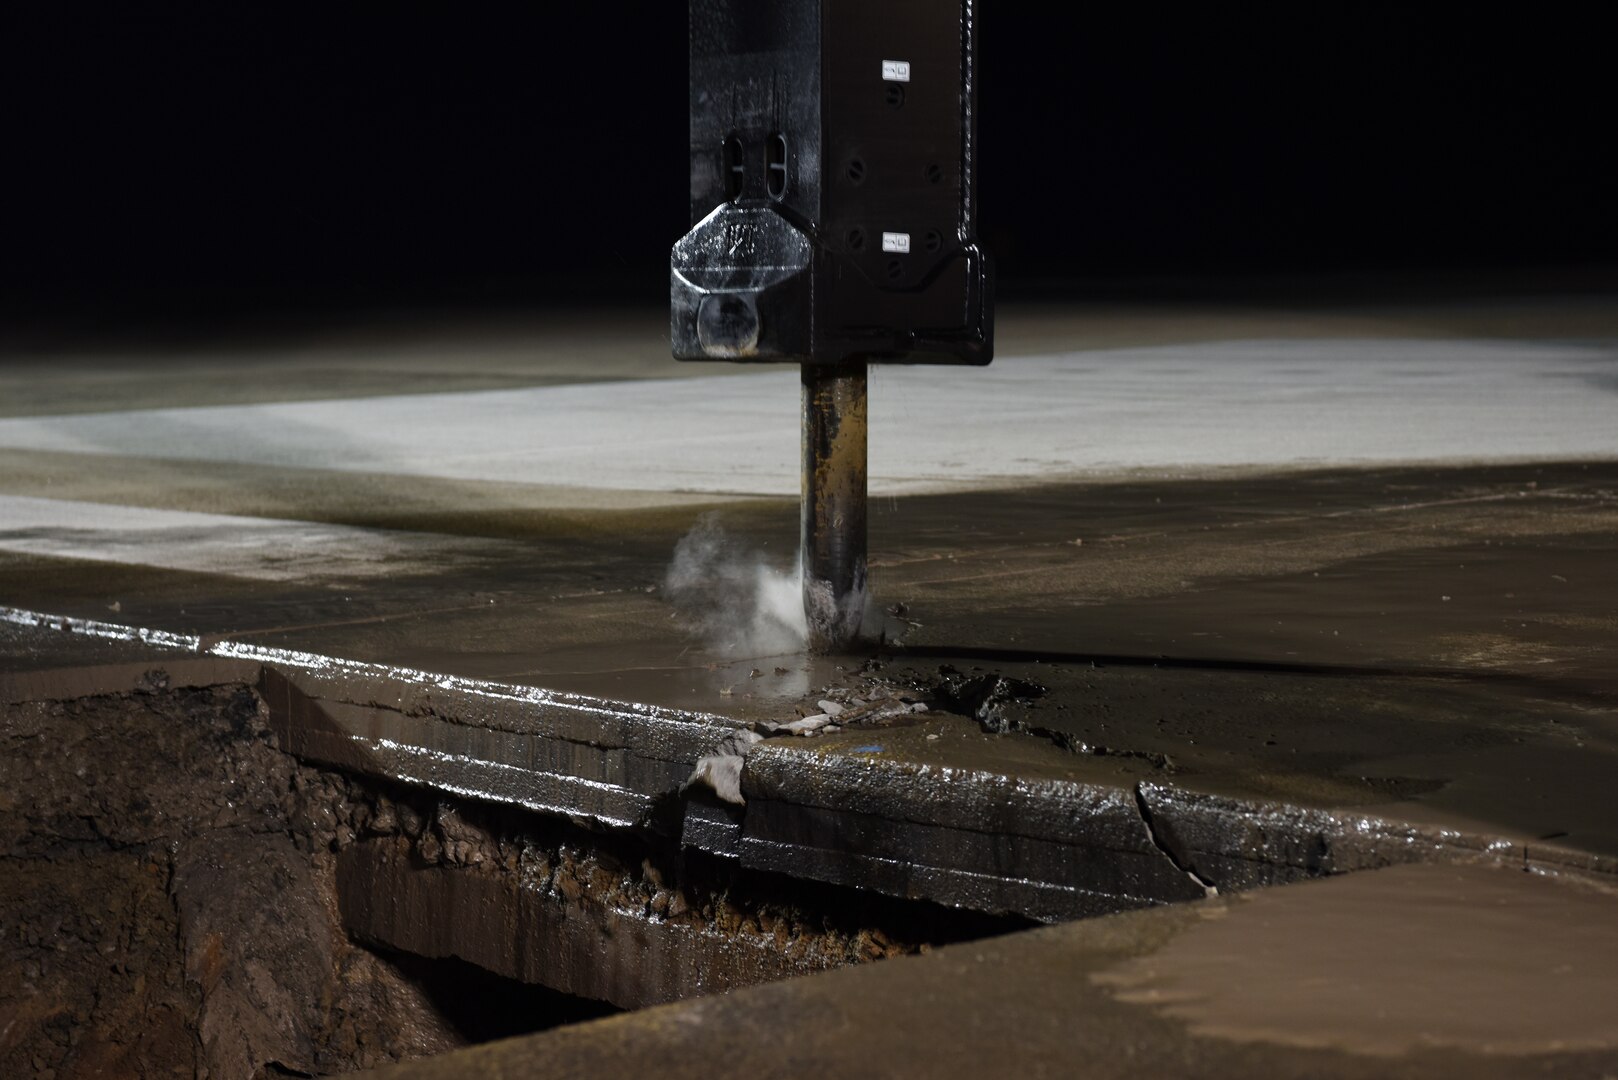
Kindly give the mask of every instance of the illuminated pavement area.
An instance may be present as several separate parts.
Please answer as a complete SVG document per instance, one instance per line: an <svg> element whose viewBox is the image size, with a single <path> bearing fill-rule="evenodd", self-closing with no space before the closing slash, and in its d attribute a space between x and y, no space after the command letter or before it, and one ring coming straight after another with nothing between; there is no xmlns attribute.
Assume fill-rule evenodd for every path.
<svg viewBox="0 0 1618 1080"><path fill-rule="evenodd" d="M1204 342L1007 356L987 369L878 367L871 384L871 493L876 497L1147 475L1207 475L1219 469L1278 470L1397 463L1470 463L1599 459L1611 449L1615 352L1610 344L1474 340L1302 339ZM782 367L745 369L685 364L683 378L588 380L538 386L303 400L295 372L282 390L287 400L210 406L182 401L169 408L75 412L72 399L49 403L38 414L0 418L0 451L326 471L515 485L539 490L529 496L555 508L681 504L673 495L794 497L798 484L796 372Z"/></svg>
<svg viewBox="0 0 1618 1080"><path fill-rule="evenodd" d="M377 681L460 677L462 702L504 686L646 707L695 741L658 752L677 765L736 725L790 720L833 688L924 687L932 699L972 678L997 675L1041 688L997 702L992 725L940 707L912 721L760 743L741 779L753 805L814 804L912 828L914 874L885 877L878 858L815 862L828 852L713 818L686 837L745 863L971 906L996 855L967 851L973 783L1026 809L1026 834L1057 854L1029 857L1027 879L984 900L1044 919L1083 913L1084 897L1128 907L1412 860L1533 866L1549 881L1618 870L1618 449L1618 305L1592 299L1333 312L1008 309L1000 356L989 369L879 370L872 379L872 580L888 616L876 666L760 653L739 630L693 631L670 605L663 581L677 542L712 511L743 561L787 571L796 537L796 373L665 362L656 312L495 327L368 328L244 346L14 355L0 373L0 667L18 686L71 668L200 655L290 669L304 692L376 707ZM1450 1050L1491 1045L1463 1024L1427 1041L1298 1019L1303 1041L1257 1030L1238 1014L1187 1016L1157 1005L1186 993L1125 962L1202 934L1174 906L1051 929L1068 966L1039 973L1038 994L1077 996L1123 1026L1113 1058L1148 1043L1220 1069L1307 1073L1325 1045L1337 1075L1457 1072ZM744 1027L789 1011L908 992L969 952L931 956L673 1007ZM1516 1033L1507 1058L1466 1058L1479 1076L1534 1054L1569 1074L1611 1061L1618 1034L1573 1015L1570 1031ZM1069 889L1073 792L1096 795L1096 816L1141 836L1103 843L1116 879ZM673 1050L679 1026L647 1013L542 1037L582 1062L620 1036L649 1056ZM597 806L556 808L617 820L657 794L626 783ZM1010 938L972 945L974 964L1027 966ZM960 821L928 803L928 783L957 777ZM1544 922L1531 897L1518 908L1524 927ZM833 1068L847 1049L802 1051ZM29 613L78 619L69 634ZM121 627L173 635L143 645ZM308 656L353 662L334 674Z"/></svg>

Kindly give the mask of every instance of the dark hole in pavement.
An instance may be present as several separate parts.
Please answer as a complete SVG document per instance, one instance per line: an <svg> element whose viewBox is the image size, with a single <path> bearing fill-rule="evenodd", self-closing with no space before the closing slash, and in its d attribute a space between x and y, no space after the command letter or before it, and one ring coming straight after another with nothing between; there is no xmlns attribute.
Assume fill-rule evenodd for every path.
<svg viewBox="0 0 1618 1080"><path fill-rule="evenodd" d="M392 950L376 949L377 953L415 982L466 1042L476 1044L617 1014L624 1011L608 1003L559 992L540 985L503 977L455 957L426 958Z"/></svg>

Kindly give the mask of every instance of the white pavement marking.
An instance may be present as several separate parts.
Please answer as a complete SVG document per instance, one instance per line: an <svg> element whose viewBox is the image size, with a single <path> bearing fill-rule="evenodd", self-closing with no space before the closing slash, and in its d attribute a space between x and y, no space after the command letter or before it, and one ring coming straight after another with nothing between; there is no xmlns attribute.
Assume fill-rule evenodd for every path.
<svg viewBox="0 0 1618 1080"><path fill-rule="evenodd" d="M0 495L0 550L274 581L353 580L441 569L454 560L476 560L499 542L444 536L262 518L139 508L55 499Z"/></svg>
<svg viewBox="0 0 1618 1080"><path fill-rule="evenodd" d="M1606 457L1618 450L1618 352L1608 348L1529 342L1396 340L1236 341L1005 359L988 368L878 368L871 379L871 490L886 495L1101 476L1139 469L1192 471L1231 466L1281 467ZM723 376L240 406L183 408L0 420L0 447L187 459L617 490L795 495L799 486L797 372L785 368L746 378Z"/></svg>

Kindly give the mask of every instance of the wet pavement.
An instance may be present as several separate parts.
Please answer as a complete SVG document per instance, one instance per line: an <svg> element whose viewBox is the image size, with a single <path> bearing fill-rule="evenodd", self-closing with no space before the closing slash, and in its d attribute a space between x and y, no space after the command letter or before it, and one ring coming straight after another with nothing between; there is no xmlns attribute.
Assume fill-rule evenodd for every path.
<svg viewBox="0 0 1618 1080"><path fill-rule="evenodd" d="M1510 869L1418 866L1375 871L1237 897L1112 916L944 948L936 952L633 1013L395 1067L377 1074L398 1080L474 1074L507 1077L657 1074L678 1077L890 1076L971 1077L990 1075L1129 1077L1144 1075L1322 1077L1597 1077L1618 1068L1618 1032L1612 1013L1614 938L1609 890Z"/></svg>
<svg viewBox="0 0 1618 1080"><path fill-rule="evenodd" d="M1416 861L1507 863L1554 876L1618 871L1618 644L1618 310L1586 301L1322 314L1007 312L1008 351L987 372L903 373L873 385L871 571L880 640L855 658L812 660L780 647L759 613L791 571L798 510L781 475L795 477L795 375L654 364L643 323L573 327L536 359L512 345L303 342L230 355L170 354L158 373L165 400L111 401L134 385L112 359L76 358L9 401L0 428L0 666L11 697L127 682L153 663L227 663L279 710L280 733L313 760L418 784L470 784L431 755L457 754L485 797L619 826L644 826L696 760L732 731L815 715L829 699L851 718L812 739L773 734L749 750L739 780L745 808L696 798L677 829L685 844L748 868L984 911L1055 920ZM1360 1076L1357 1054L1473 1053L1489 1042L1476 1031L1324 1058L1287 1056L1360 1038L1337 1030L1303 1043L1252 1031L1226 1013L1157 1012L1139 1002L1200 995L1135 966L1096 1015L1191 1032L1187 1062L1294 1061ZM706 609L674 604L667 576L675 547L706 517L727 539ZM1510 1054L1608 1047L1549 1021L1500 1040ZM1353 875L1374 899L1416 895L1397 871ZM1142 914L1114 924L1151 940L1180 916ZM1504 903L1510 927L1538 926L1541 908ZM1463 895L1478 882L1438 876L1431 895ZM1073 958L1060 992L1091 962ZM100 664L104 678L62 674Z"/></svg>
<svg viewBox="0 0 1618 1080"><path fill-rule="evenodd" d="M1082 752L1218 793L1278 797L1320 808L1409 802L1398 813L1465 819L1519 838L1549 837L1608 855L1618 849L1603 783L1613 742L1618 469L1581 462L1570 465L1344 471L1266 478L1073 486L894 500L874 507L872 576L879 597L905 614L887 617L893 642L846 662L760 654L693 635L661 593L668 557L693 516L659 515L583 545L555 535L520 541L378 531L394 552L344 581L284 581L299 562L266 579L26 555L0 561L0 589L14 607L219 640L751 720L784 720L862 667L897 685L932 688L945 668L1031 680L1049 692L1012 708L1039 753L1060 767ZM751 551L786 552L796 521L791 505L757 504L723 514L738 544Z"/></svg>

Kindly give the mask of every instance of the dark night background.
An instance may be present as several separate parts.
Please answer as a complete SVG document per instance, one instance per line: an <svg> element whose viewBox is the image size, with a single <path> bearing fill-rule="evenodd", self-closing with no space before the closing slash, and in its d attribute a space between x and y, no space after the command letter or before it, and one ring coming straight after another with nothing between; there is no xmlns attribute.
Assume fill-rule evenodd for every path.
<svg viewBox="0 0 1618 1080"><path fill-rule="evenodd" d="M191 312L355 305L541 304L552 301L664 302L667 247L686 228L685 4L659 3L420 8L336 3L227 14L133 14L110 7L0 15L4 123L3 284L7 313ZM1618 202L1606 160L1614 126L1609 43L1588 18L1535 5L1509 15L1411 5L1316 5L1264 11L989 3L982 14L981 235L999 265L1002 295L1088 295L1134 281L1269 281L1344 274L1513 273L1539 267L1599 268L1618 256Z"/></svg>

